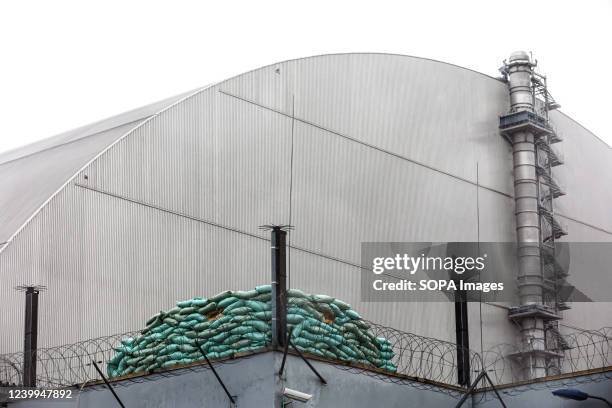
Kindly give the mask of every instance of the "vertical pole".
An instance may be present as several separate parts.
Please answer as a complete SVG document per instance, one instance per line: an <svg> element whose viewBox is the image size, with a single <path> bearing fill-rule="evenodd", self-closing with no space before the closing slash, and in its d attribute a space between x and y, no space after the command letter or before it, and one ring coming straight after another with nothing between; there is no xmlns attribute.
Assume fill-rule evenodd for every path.
<svg viewBox="0 0 612 408"><path fill-rule="evenodd" d="M25 320L24 341L24 351L23 384L26 387L36 387L36 358L37 340L38 318L38 297L39 291L33 287L26 287L26 294Z"/></svg>
<svg viewBox="0 0 612 408"><path fill-rule="evenodd" d="M279 226L273 226L271 233L271 278L272 296L271 300L272 324L272 347L276 348L285 346L287 335L287 322L286 317L287 305L286 301L287 297L287 292L286 281L287 277L286 270L286 240L287 232Z"/></svg>
<svg viewBox="0 0 612 408"><path fill-rule="evenodd" d="M471 384L470 377L470 366L469 343L468 318L468 312L467 295L465 291L456 291L455 306L456 333L458 380L458 384L462 386L468 386Z"/></svg>

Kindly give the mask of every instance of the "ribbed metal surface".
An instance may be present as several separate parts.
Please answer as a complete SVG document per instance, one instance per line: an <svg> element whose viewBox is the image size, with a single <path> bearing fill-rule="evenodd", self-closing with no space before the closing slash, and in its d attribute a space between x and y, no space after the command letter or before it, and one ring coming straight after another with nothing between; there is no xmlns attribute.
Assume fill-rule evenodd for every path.
<svg viewBox="0 0 612 408"><path fill-rule="evenodd" d="M564 164L553 169L554 176L564 188L568 195L555 199L555 211L557 215L568 216L608 232L606 241L612 241L612 148L599 139L578 123L562 113L554 110L550 115L552 124L563 138ZM573 233L568 231L567 240L575 240ZM593 233L598 234L594 229Z"/></svg>
<svg viewBox="0 0 612 408"><path fill-rule="evenodd" d="M125 134L140 122L126 124L64 144L52 147L40 152L33 153L11 161L0 163L0 242L8 241L11 237L39 207L84 165L107 146Z"/></svg>
<svg viewBox="0 0 612 408"><path fill-rule="evenodd" d="M291 120L275 113L221 94L213 87L172 108L138 128L85 170L77 182L87 186L151 205L158 206L188 215L253 233L259 234L258 225L287 223L289 206Z"/></svg>
<svg viewBox="0 0 612 408"><path fill-rule="evenodd" d="M148 316L182 298L212 294L225 289L246 289L269 280L269 243L256 227L270 223L296 225L289 242L305 250L291 250L291 285L311 292L328 293L351 302L366 318L416 333L452 340L454 331L451 305L433 303L393 305L360 303L357 283L360 242L374 240L480 240L511 242L515 240L512 191L512 158L509 146L497 131L498 115L508 109L508 95L504 83L465 69L413 57L361 54L327 56L286 62L244 74L198 93L146 121L87 167L35 217L0 253L1 296L9 311L0 315L0 352L22 348L23 298L12 286L23 283L46 284L50 289L41 295L40 346L44 346L140 328ZM589 214L584 192L568 195L567 215L603 227L612 224L612 215L597 207ZM515 330L505 318L498 321L499 310L485 308L486 328L485 343L494 344ZM587 170L558 175L568 180L599 172L610 150L600 149L593 160L579 163ZM612 235L576 222L584 231L581 237L606 240ZM593 327L604 327L608 309L602 309L592 317ZM608 199L610 183L588 194ZM591 149L597 141L585 132L576 134ZM557 125L573 131L578 125L561 117ZM566 317L569 324L584 325L571 319L571 310ZM482 188L476 188L476 163ZM573 157L567 148L566 169ZM469 321L477 321L472 307Z"/></svg>

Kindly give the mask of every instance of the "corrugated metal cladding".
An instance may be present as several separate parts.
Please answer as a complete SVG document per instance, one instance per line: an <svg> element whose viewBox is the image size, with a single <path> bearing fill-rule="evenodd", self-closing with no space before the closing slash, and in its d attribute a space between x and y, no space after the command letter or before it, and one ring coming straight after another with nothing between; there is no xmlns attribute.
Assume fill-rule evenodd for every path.
<svg viewBox="0 0 612 408"><path fill-rule="evenodd" d="M0 252L0 269L3 279L0 295L9 312L0 314L0 352L22 348L23 295L10 289L20 283L44 284L50 289L41 296L40 342L43 347L140 328L148 316L184 297L213 294L224 289L245 289L269 281L269 241L257 227L263 224L294 224L291 238L290 284L311 292L327 293L351 302L366 318L410 332L450 340L455 339L453 309L449 303L360 303L359 295L360 242L366 241L515 241L511 150L498 132L498 116L508 109L506 85L490 77L447 64L405 56L370 54L348 54L316 57L275 64L209 87L146 119L74 177ZM554 121L567 138L580 138L580 171L559 173L567 185L579 185L580 198L569 191L563 209L586 239L610 241L611 214L582 197L586 195L609 201L612 184L578 183L586 177L607 170L612 153L571 120L556 115ZM501 308L483 304L486 345L510 341L515 332ZM612 308L599 308L588 324L602 326ZM481 311L471 306L472 326ZM565 316L571 324L585 325L572 320L571 311ZM573 160L573 152L565 151L566 162ZM473 326L475 339L480 326Z"/></svg>

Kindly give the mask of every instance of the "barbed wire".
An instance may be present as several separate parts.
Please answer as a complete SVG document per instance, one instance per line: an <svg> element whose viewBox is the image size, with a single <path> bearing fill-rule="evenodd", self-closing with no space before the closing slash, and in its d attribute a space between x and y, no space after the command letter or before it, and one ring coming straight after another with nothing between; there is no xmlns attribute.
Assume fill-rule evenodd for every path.
<svg viewBox="0 0 612 408"><path fill-rule="evenodd" d="M460 395L461 390L457 382L459 366L457 345L451 342L402 331L367 321L373 336L386 338L390 343L395 354L392 361L398 369L396 373L345 362L333 362L339 368L372 376L385 381L406 384L423 389L435 390ZM101 379L90 361L95 361L105 369L106 364L115 354L123 339L140 337L141 333L137 331L106 336L61 346L37 349L36 354L37 386L43 388L72 386ZM557 348L558 358L550 359L549 375L571 375L558 380L566 384L576 384L582 381L592 381L585 377L570 377L575 373L583 373L612 366L612 328L607 327L597 330L578 330L565 334L554 332L548 336L548 342L553 341ZM474 377L484 368L496 385L514 384L525 379L524 366L518 356L525 355L531 349L539 347L536 343L526 345L500 344L480 354L469 349L470 370ZM0 355L0 386L18 386L22 383L23 352ZM546 387L545 381L522 385L504 392L515 393L530 389ZM166 376L178 375L177 368L168 370L154 370L155 374ZM196 362L194 365L176 367L181 369L198 370L209 368ZM146 376L137 375L128 377L128 381L145 381ZM599 373L602 379L612 378L612 371ZM216 363L230 364L238 360L216 360Z"/></svg>

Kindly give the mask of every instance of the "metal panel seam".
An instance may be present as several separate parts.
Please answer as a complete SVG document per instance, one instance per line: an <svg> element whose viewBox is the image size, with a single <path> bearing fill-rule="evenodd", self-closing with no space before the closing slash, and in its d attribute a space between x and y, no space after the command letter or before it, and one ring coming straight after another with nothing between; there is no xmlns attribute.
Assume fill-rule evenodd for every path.
<svg viewBox="0 0 612 408"><path fill-rule="evenodd" d="M158 112L150 116L132 129L109 145L84 165L47 199L41 205L8 239L5 245L0 248L0 255L6 249L13 240L48 203L86 168L104 154L110 149L129 135L156 117L175 106L180 104L186 100L195 96L207 89L210 88L216 84L212 84L199 89L162 109Z"/></svg>

